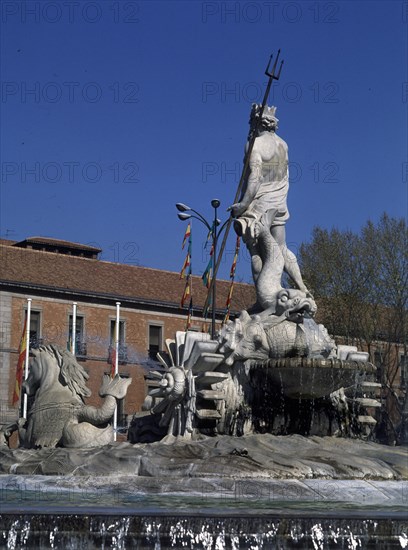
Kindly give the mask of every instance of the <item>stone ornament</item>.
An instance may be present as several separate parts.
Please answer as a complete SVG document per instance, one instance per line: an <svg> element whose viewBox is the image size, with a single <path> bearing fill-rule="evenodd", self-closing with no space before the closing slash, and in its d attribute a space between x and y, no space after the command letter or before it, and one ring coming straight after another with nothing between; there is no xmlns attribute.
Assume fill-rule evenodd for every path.
<svg viewBox="0 0 408 550"><path fill-rule="evenodd" d="M71 352L53 345L47 345L30 351L32 356L28 377L23 384L23 388L27 395L34 398L33 404L29 410L27 419L20 418L18 422L20 443L22 447L33 448L62 446L67 447L94 447L110 443L113 438L112 426L97 427L107 424L112 418L116 405L116 400L124 398L132 378L122 379L117 374L112 380L109 375L105 375L99 394L105 399L101 407L86 406L83 399L92 395L86 384L89 377Z"/></svg>

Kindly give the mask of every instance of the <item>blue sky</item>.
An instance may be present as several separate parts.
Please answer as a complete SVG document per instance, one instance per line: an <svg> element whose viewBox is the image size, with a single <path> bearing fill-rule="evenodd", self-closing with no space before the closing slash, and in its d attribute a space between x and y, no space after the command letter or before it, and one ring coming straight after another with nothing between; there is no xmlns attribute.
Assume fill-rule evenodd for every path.
<svg viewBox="0 0 408 550"><path fill-rule="evenodd" d="M408 86L407 61L408 3L399 1L277 1L266 2L90 1L40 1L24 2L3 0L1 7L1 186L0 235L19 240L35 234L100 245L103 259L179 271L185 257L180 248L185 226L178 220L174 203L185 202L211 218L211 198L220 198L222 215L232 202L240 174L251 103L262 99L266 78L263 73L270 54L281 48L285 62L279 83L275 84L270 102L277 106L279 133L289 144L291 185L288 202L291 216L287 226L287 239L295 253L302 242L309 240L314 225L358 230L369 218L376 221L384 210L395 217L407 216L407 124ZM203 247L205 230L197 223L193 228L194 272L200 275L208 262ZM249 282L250 270L247 254L241 253L237 276ZM228 276L235 241L231 235L220 276Z"/></svg>

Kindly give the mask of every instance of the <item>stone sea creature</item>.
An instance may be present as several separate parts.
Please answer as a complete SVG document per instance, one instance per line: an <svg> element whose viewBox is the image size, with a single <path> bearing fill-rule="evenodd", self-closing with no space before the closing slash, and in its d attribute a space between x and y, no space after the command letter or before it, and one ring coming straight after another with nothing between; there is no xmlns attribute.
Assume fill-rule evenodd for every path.
<svg viewBox="0 0 408 550"><path fill-rule="evenodd" d="M318 325L312 318L316 309L313 298L302 291L295 289L282 289L277 294L275 303L268 309L259 314L251 316L246 311L242 312L239 318L226 324L221 331L218 338L219 344L218 351L226 356L226 365L232 365L234 361L250 359L257 360L264 360L270 358L278 358L309 355L324 357L329 356L335 348L335 343L329 336L323 325Z"/></svg>
<svg viewBox="0 0 408 550"><path fill-rule="evenodd" d="M66 350L53 345L47 345L30 351L31 359L28 378L23 385L23 389L29 397L34 397L33 403L29 410L27 419L18 419L21 446L30 448L63 446L68 447L95 447L112 442L113 434L112 428L108 423L113 416L117 400L125 397L131 378L121 379L117 374L112 380L109 375L105 375L99 394L106 399L100 407L86 406L83 399L92 395L86 384L89 377L83 368L76 360L73 354Z"/></svg>

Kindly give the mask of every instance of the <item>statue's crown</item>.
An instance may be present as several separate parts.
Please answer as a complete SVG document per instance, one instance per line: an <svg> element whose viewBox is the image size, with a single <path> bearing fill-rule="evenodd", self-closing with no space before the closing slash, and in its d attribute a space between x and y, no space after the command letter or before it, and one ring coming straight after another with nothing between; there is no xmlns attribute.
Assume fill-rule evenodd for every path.
<svg viewBox="0 0 408 550"><path fill-rule="evenodd" d="M278 127L278 120L275 115L277 107L271 106L266 105L263 112L262 117L263 121L267 121L271 124L276 128ZM250 123L251 131L256 125L261 109L262 105L254 103L252 107L250 118Z"/></svg>
<svg viewBox="0 0 408 550"><path fill-rule="evenodd" d="M275 115L277 107L273 106L270 106L266 105L263 112L262 118L275 119L277 119ZM254 103L252 106L251 115L251 119L255 118L255 117L259 116L260 111L262 106L259 104Z"/></svg>
<svg viewBox="0 0 408 550"><path fill-rule="evenodd" d="M263 113L263 117L266 118L277 118L275 117L276 109L278 109L274 106L268 107L270 106L266 105Z"/></svg>

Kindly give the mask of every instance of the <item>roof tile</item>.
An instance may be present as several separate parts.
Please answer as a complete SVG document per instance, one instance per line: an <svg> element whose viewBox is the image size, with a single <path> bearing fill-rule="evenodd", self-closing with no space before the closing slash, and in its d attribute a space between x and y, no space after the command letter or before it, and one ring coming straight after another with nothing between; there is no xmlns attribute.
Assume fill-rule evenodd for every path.
<svg viewBox="0 0 408 550"><path fill-rule="evenodd" d="M156 301L179 304L185 287L185 280L181 280L178 273L150 268L103 261L15 247L0 244L0 280L6 283L35 284L51 288L59 288L75 291L84 292L143 300ZM235 311L250 306L255 300L255 293L253 285L242 283L236 283L233 296L232 307ZM203 285L200 277L193 276L193 299L195 307L204 306L207 290ZM224 309L231 282L217 279L217 308Z"/></svg>

